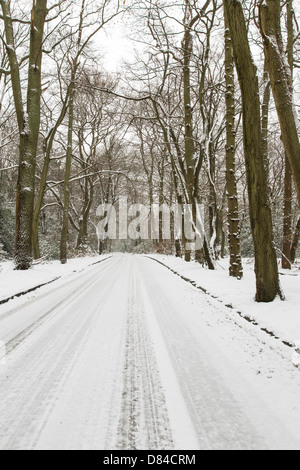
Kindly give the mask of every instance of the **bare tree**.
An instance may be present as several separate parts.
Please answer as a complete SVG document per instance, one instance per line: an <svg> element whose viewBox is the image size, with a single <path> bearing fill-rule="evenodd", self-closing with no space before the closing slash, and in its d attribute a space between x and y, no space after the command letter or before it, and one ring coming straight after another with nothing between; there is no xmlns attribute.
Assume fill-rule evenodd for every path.
<svg viewBox="0 0 300 470"><path fill-rule="evenodd" d="M255 267L257 291L256 292L256 302L272 302L278 293L282 295L280 287L276 253L274 244L272 219L268 196L267 172L264 162L261 122L261 117L257 71L252 58L242 6L240 0L224 0L224 5L226 9L232 40L234 56L240 84L243 106L243 127L245 160L249 198L249 208L255 255Z"/></svg>
<svg viewBox="0 0 300 470"><path fill-rule="evenodd" d="M88 0L82 0L80 12L79 16L78 33L75 43L70 50L70 55L69 59L70 65L70 78L69 103L68 116L69 120L68 125L68 142L66 156L66 163L64 189L64 201L63 218L61 234L60 253L60 258L63 265L67 262L68 227L69 219L70 179L73 142L74 106L74 102L76 90L76 82L78 78L78 73L80 69L80 58L83 54L91 41L100 30L120 12L118 4L114 12L106 12L109 2L105 0L101 6L94 12L94 17L96 13L97 21L90 21L91 11L87 8L88 4ZM84 30L88 30L88 34L84 35Z"/></svg>
<svg viewBox="0 0 300 470"><path fill-rule="evenodd" d="M14 27L9 2L1 0L1 5L5 30L6 47L9 60L10 72L19 131L20 148L19 159L19 172L17 188L16 219L16 246L15 259L17 269L25 270L30 267L32 259L32 226L35 188L35 178L36 158L40 121L41 75L43 42L45 21L48 12L47 7L47 0L38 0L33 2L30 25L29 54L28 63L26 108L23 102L20 66L17 54Z"/></svg>
<svg viewBox="0 0 300 470"><path fill-rule="evenodd" d="M291 168L298 197L298 202L300 205L300 153L299 124L293 97L293 84L291 70L285 53L281 27L281 4L280 0L268 0L259 2L261 34L264 42L264 48L268 69L270 76L272 89L281 128L282 139Z"/></svg>
<svg viewBox="0 0 300 470"><path fill-rule="evenodd" d="M47 178L51 159L51 155L56 134L66 115L69 101L70 85L62 99L61 110L56 120L44 139L42 147L43 151L43 165L41 173L38 192L36 198L33 216L32 235L33 253L34 259L38 260L41 256L39 244L39 226L40 216L47 184Z"/></svg>
<svg viewBox="0 0 300 470"><path fill-rule="evenodd" d="M292 231L292 201L293 185L291 165L287 155L285 155L285 168L284 191L284 203L283 226L282 269L291 269ZM287 46L288 54L288 61L291 72L291 77L293 82L294 60L294 36L293 13L293 0L289 0L287 3L287 26L288 42Z"/></svg>
<svg viewBox="0 0 300 470"><path fill-rule="evenodd" d="M232 46L226 8L224 13L225 19L225 68L226 90L226 153L226 183L228 203L229 248L230 254L230 276L241 279L243 276L243 272L241 256L240 239L239 206L236 179L235 157L236 151L236 142L235 113L236 109L235 104L235 91L234 64Z"/></svg>

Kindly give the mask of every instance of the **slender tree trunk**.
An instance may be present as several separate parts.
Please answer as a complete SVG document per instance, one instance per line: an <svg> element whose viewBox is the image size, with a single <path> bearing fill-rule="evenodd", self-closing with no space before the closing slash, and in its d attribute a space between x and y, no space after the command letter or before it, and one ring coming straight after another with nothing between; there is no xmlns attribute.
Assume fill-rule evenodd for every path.
<svg viewBox="0 0 300 470"><path fill-rule="evenodd" d="M209 270L215 270L215 268L210 251L206 236L205 235L203 245L203 249L205 257L205 259L207 263Z"/></svg>
<svg viewBox="0 0 300 470"><path fill-rule="evenodd" d="M283 252L282 261L282 269L291 269L292 265L291 264L292 235L292 173L289 161L286 157L285 159L285 166L284 189L284 196L283 219L283 241L282 254Z"/></svg>
<svg viewBox="0 0 300 470"><path fill-rule="evenodd" d="M176 239L175 240L175 255L177 258L181 258L182 256L182 250L180 240Z"/></svg>
<svg viewBox="0 0 300 470"><path fill-rule="evenodd" d="M240 229L239 212L235 162L236 144L235 117L235 92L234 69L234 63L231 39L226 9L224 9L225 23L225 68L226 90L226 183L228 206L228 217L230 264L230 276L240 279L243 277L243 272L240 242Z"/></svg>
<svg viewBox="0 0 300 470"><path fill-rule="evenodd" d="M265 61L264 70L263 80L264 86L262 108L262 145L263 145L262 149L264 161L265 166L267 174L267 178L269 181L269 113L271 93L271 87L269 75L267 69L267 65Z"/></svg>
<svg viewBox="0 0 300 470"><path fill-rule="evenodd" d="M198 176L196 176L197 171L195 163L195 147L193 131L193 111L191 95L191 61L193 49L193 38L191 30L194 20L190 18L189 6L189 0L186 0L186 6L184 24L185 28L184 33L184 37L182 45L183 55L183 87L185 118L185 159L186 171L185 180L188 200L186 202L192 206L192 215L194 223L196 224L196 209L198 190ZM209 269L215 270L211 257L206 238L204 239L204 255L209 268ZM185 248L185 261L191 261L191 250L186 248L189 242L184 236L183 240ZM208 1L207 3L204 8L208 7ZM198 255L196 252L196 258Z"/></svg>
<svg viewBox="0 0 300 470"><path fill-rule="evenodd" d="M223 224L222 228L221 237L221 252L220 254L222 259L224 259L226 255L226 233ZM222 218L223 220L223 215Z"/></svg>
<svg viewBox="0 0 300 470"><path fill-rule="evenodd" d="M104 253L105 249L106 242L102 240L100 240L99 243L99 255L102 255Z"/></svg>
<svg viewBox="0 0 300 470"><path fill-rule="evenodd" d="M292 238L291 256L291 260L293 264L296 260L297 249L300 235L300 217L299 217L295 231Z"/></svg>
<svg viewBox="0 0 300 470"><path fill-rule="evenodd" d="M215 181L216 163L215 154L213 148L212 142L209 142L208 149L209 149L207 159L208 157L209 165L208 171L209 173L209 219L210 241L210 247L214 257L216 260L218 257L217 251L216 249L218 245L218 231L217 227L218 223L218 218L217 197L215 185ZM209 129L209 123L208 125L208 131Z"/></svg>
<svg viewBox="0 0 300 470"><path fill-rule="evenodd" d="M85 188L84 205L82 213L82 216L79 227L79 231L77 241L77 249L78 249L86 242L88 235L88 224L90 212L93 200L93 187L91 182L87 179L85 182Z"/></svg>
<svg viewBox="0 0 300 470"><path fill-rule="evenodd" d="M159 194L159 204L161 207L164 203L164 175L165 171L164 167L164 163L163 162L160 175ZM160 249L162 249L164 240L163 239L163 213L159 211L159 239Z"/></svg>
<svg viewBox="0 0 300 470"><path fill-rule="evenodd" d="M184 21L186 22L185 27L184 38L182 46L184 59L183 72L183 76L185 119L185 151L186 173L186 182L188 195L189 199L187 203L192 203L194 197L195 181L194 177L195 173L195 162L194 158L195 154L195 150L193 134L193 111L191 101L191 76L190 65L193 46L193 39L188 22L188 18Z"/></svg>
<svg viewBox="0 0 300 470"><path fill-rule="evenodd" d="M34 259L38 259L41 257L39 245L39 225L40 213L42 206L47 185L47 178L50 162L50 160L54 139L58 129L62 122L66 114L68 101L69 97L69 91L68 89L63 105L61 113L56 123L53 128L50 132L44 144L45 149L44 154L44 160L40 183L35 205L33 217L32 236L33 249L33 253Z"/></svg>
<svg viewBox="0 0 300 470"><path fill-rule="evenodd" d="M260 3L260 24L262 37L264 41L264 49L271 81L271 85L274 99L281 128L282 139L291 168L298 197L298 202L300 206L300 151L299 128L299 123L293 97L293 84L291 70L286 57L282 36L281 27L281 4L280 0L266 0Z"/></svg>
<svg viewBox="0 0 300 470"><path fill-rule="evenodd" d="M194 200L195 182L195 163L194 159L195 153L195 149L193 135L193 111L191 103L191 76L190 66L193 47L193 40L189 24L189 1L186 0L186 5L185 28L184 37L182 45L183 55L183 91L184 99L185 121L185 136L184 140L185 146L186 180L186 187L188 200L187 201L188 204L193 204ZM186 239L185 248L185 260L189 262L191 259L191 250L186 247L188 242Z"/></svg>
<svg viewBox="0 0 300 470"><path fill-rule="evenodd" d="M40 184L40 188L37 197L33 215L32 236L33 256L35 260L40 259L41 256L39 244L39 227L40 213L43 202L44 195L46 188L46 182L48 171L50 159L48 160L45 156L44 164Z"/></svg>
<svg viewBox="0 0 300 470"><path fill-rule="evenodd" d="M82 0L78 31L76 53L72 61L71 74L71 78L68 90L69 92L69 111L68 134L68 141L66 159L66 163L64 183L64 194L63 217L60 247L60 259L62 264L66 264L68 255L69 216L70 196L70 180L72 159L73 143L74 108L75 92L76 87L75 82L77 72L79 65L79 59L84 47L81 43L82 42L84 15L86 4L86 0ZM84 42L86 46L88 41Z"/></svg>
<svg viewBox="0 0 300 470"><path fill-rule="evenodd" d="M254 64L248 40L246 25L241 2L237 0L224 0L232 41L234 57L239 79L242 97L244 148L247 178L251 227L254 245L255 257L256 289L256 302L272 302L278 294L282 295L280 288L277 260L273 236L272 218L268 195L267 173L264 162L261 122L260 103L257 70Z"/></svg>
<svg viewBox="0 0 300 470"><path fill-rule="evenodd" d="M182 258L183 254L183 248L181 240L180 241L177 237L176 229L175 218L174 216L174 229L175 247L175 251L176 257L181 258ZM172 170L172 174L174 183L176 198L177 202L179 206L182 206L183 202L182 196L179 194L178 189L178 178L176 174L175 175L174 170Z"/></svg>
<svg viewBox="0 0 300 470"><path fill-rule="evenodd" d="M292 218L293 180L292 172L287 153L285 159L285 167L284 190L283 226L283 246L282 250L283 254L282 259L282 269L291 269L292 265L291 261L292 249ZM292 80L293 82L294 56L294 40L293 17L293 0L289 0L287 3L287 20L288 42L288 62L290 67Z"/></svg>
<svg viewBox="0 0 300 470"><path fill-rule="evenodd" d="M69 102L69 111L68 134L68 141L66 159L66 163L64 183L64 195L63 218L62 227L61 231L60 254L60 260L62 264L67 264L68 243L69 221L70 190L70 186L71 164L72 160L73 138L74 107L75 83L74 83L76 71L76 66L74 63L71 80L72 85L70 93Z"/></svg>

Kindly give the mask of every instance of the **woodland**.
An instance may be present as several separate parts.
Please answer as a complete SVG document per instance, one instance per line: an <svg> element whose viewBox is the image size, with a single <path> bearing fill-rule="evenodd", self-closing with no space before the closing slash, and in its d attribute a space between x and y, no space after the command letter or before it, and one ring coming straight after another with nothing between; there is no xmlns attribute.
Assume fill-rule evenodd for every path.
<svg viewBox="0 0 300 470"><path fill-rule="evenodd" d="M294 0L148 0L134 1L100 0L36 0L30 1L0 0L0 259L14 258L16 269L27 270L44 260L59 259L64 264L69 258L99 252L164 253L196 261L214 271L219 258L230 257L229 276L242 279L244 258L254 258L257 302L272 302L278 295L283 298L279 281L279 267L289 271L297 261L300 226L300 139L299 135L300 55L299 6ZM196 204L203 204L205 213L205 238L202 250L191 250L187 239L164 240L160 232L157 240L98 240L96 208L101 204L117 205L120 198L127 196L129 204L190 204L196 219ZM121 27L130 53L111 70L105 67L103 48L106 36L111 35Z"/></svg>

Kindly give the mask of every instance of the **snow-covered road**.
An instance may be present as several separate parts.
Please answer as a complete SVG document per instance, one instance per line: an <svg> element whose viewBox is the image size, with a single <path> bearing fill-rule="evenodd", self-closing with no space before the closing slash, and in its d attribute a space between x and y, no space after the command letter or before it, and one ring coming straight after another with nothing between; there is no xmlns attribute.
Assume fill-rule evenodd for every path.
<svg viewBox="0 0 300 470"><path fill-rule="evenodd" d="M6 365L0 365L0 449L276 449L300 449L300 373L287 358L293 352L281 344L276 347L275 341L241 318L236 318L212 298L197 290L154 261L142 256L117 255L100 264L43 288L24 298L12 301L0 307L0 340L6 344Z"/></svg>

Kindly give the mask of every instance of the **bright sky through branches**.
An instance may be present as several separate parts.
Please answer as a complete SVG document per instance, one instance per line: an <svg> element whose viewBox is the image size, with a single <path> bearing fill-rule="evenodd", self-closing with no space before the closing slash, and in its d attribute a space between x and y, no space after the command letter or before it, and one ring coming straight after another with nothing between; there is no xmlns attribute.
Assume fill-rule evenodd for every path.
<svg viewBox="0 0 300 470"><path fill-rule="evenodd" d="M107 28L100 31L96 43L100 47L100 52L104 57L104 67L109 72L115 72L121 69L123 61L130 61L133 53L133 46L126 33L126 26L122 19L117 19L112 23L111 22Z"/></svg>

